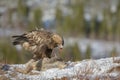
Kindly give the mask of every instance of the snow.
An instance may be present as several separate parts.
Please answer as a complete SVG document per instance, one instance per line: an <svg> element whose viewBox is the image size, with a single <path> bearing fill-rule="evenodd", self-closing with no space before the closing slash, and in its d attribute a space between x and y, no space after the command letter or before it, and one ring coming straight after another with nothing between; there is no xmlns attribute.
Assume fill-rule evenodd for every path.
<svg viewBox="0 0 120 80"><path fill-rule="evenodd" d="M34 75L28 74L24 74L17 72L17 77L21 79L33 80L37 79L36 80L38 79L43 80L60 79L64 77L66 77L72 80L73 79L77 79L73 77L77 76L75 77L77 77L81 75L87 77L92 80L93 79L97 76L98 78L98 76L102 78L104 77L102 76L107 76L109 75L111 77L115 77L119 75L120 73L119 71L115 71L115 67L116 69L120 66L119 63L113 61L113 58L102 58L104 59L95 60L89 59L91 60L86 60L74 62L67 62L68 65L63 69L55 68L49 69L44 71L40 71L32 70L32 73L38 73L36 74L32 74ZM5 76L10 77L10 74L14 73L14 69L15 67L24 69L25 67L25 65L23 64L13 64L15 65L10 65L10 69L11 70L7 71L7 75L6 73ZM120 57L117 57L114 59L119 61L120 59ZM13 77L11 77L12 80L17 80ZM113 71L110 70L114 69Z"/></svg>

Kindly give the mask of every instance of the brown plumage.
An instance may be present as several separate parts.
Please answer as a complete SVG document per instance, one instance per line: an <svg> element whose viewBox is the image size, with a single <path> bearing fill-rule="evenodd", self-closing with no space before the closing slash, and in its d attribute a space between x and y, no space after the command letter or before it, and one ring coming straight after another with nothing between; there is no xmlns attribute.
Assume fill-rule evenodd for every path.
<svg viewBox="0 0 120 80"><path fill-rule="evenodd" d="M14 38L13 45L18 45L20 44L24 49L33 53L34 55L33 57L36 59L41 59L45 57L51 58L51 56L53 49L57 47L61 49L63 48L64 42L63 38L57 34L52 32L46 31L48 30L39 29L38 30L34 30L21 35L11 36Z"/></svg>

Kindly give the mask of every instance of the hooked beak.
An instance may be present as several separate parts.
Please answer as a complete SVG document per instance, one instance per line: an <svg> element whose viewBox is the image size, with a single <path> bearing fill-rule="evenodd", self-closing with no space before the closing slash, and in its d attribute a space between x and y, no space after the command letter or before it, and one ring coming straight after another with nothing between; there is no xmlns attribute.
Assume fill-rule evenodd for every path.
<svg viewBox="0 0 120 80"><path fill-rule="evenodd" d="M63 48L63 45L59 45L58 47L61 52Z"/></svg>
<svg viewBox="0 0 120 80"><path fill-rule="evenodd" d="M63 45L60 45L58 46L61 51L63 49Z"/></svg>

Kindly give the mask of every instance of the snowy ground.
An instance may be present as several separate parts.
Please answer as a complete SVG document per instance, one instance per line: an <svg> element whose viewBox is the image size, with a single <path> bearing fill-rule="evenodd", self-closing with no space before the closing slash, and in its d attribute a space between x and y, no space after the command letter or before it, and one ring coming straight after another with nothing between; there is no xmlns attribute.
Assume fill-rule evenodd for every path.
<svg viewBox="0 0 120 80"><path fill-rule="evenodd" d="M80 80L78 79L83 80L101 80L99 79L104 80L120 80L120 57L115 57L117 58L112 59L114 58L108 58L96 60L86 60L74 62L67 62L67 66L64 69L54 68L43 71L39 71L31 70L33 71L27 74L23 74L16 71L15 72L15 67L24 69L25 67L26 66L22 64L18 64L10 65L10 69L7 71L0 70L0 80L4 80L2 79L8 80L6 79L15 80L57 80L55 79L64 80Z"/></svg>

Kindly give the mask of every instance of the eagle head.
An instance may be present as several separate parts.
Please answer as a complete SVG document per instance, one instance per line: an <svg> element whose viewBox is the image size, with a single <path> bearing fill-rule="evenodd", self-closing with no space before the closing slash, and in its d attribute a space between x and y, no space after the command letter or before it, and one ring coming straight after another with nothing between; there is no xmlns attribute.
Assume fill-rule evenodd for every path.
<svg viewBox="0 0 120 80"><path fill-rule="evenodd" d="M52 35L52 39L54 42L54 47L58 47L60 50L63 49L64 42L63 37L59 36L58 34L54 34Z"/></svg>

